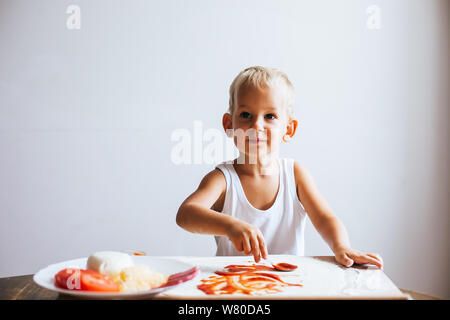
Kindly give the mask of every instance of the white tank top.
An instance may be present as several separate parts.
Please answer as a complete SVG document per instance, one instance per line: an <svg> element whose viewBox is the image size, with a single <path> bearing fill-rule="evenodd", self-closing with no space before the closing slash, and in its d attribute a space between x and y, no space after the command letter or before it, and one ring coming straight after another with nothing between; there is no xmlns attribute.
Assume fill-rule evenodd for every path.
<svg viewBox="0 0 450 320"><path fill-rule="evenodd" d="M279 188L274 204L268 209L263 211L252 206L247 199L242 186L238 175L234 168L232 163L222 163L215 167L222 171L226 180L226 193L222 213L224 213L258 227L263 234L269 254L288 254L302 256L304 255L304 235L305 221L307 214L297 195L293 165L294 159L278 159L279 167ZM217 247L216 256L241 256L245 254L236 250L232 242L226 236L215 236Z"/></svg>

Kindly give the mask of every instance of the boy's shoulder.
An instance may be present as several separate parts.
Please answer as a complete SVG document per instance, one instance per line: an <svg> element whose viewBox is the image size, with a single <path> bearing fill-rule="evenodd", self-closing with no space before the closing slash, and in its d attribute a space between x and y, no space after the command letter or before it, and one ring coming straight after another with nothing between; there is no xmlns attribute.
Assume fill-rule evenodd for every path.
<svg viewBox="0 0 450 320"><path fill-rule="evenodd" d="M303 164L297 161L293 160L293 168L295 179L296 185L312 178L309 172Z"/></svg>
<svg viewBox="0 0 450 320"><path fill-rule="evenodd" d="M221 212L222 210L225 197L226 189L226 179L222 171L217 168L207 173L203 178L198 188L198 191L205 192L208 194L213 196L215 202L212 207L215 210Z"/></svg>
<svg viewBox="0 0 450 320"><path fill-rule="evenodd" d="M304 165L298 161L294 160L292 160L293 162L294 171L297 172L302 173L300 172L306 171L306 169Z"/></svg>
<svg viewBox="0 0 450 320"><path fill-rule="evenodd" d="M281 158L282 161L287 161L284 163L292 163L292 164L294 171L299 173L305 170L306 170L303 164L302 164L298 161L292 158Z"/></svg>
<svg viewBox="0 0 450 320"><path fill-rule="evenodd" d="M213 185L216 187L222 188L226 188L226 181L225 177L223 173L220 169L216 168L206 174L203 178L200 184L200 186L209 186Z"/></svg>

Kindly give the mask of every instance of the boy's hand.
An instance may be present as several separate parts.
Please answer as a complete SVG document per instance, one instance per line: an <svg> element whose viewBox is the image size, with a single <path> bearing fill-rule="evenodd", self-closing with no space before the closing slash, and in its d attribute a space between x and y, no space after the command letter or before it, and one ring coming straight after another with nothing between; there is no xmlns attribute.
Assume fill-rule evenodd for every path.
<svg viewBox="0 0 450 320"><path fill-rule="evenodd" d="M237 251L242 252L242 251L246 254L252 253L254 257L255 262L259 262L261 256L263 259L267 259L267 250L263 236L260 230L256 227L243 221L237 220L232 226L229 230L227 235L230 240L234 245Z"/></svg>
<svg viewBox="0 0 450 320"><path fill-rule="evenodd" d="M336 261L341 264L347 267L351 267L354 263L361 264L371 264L376 265L379 269L383 269L383 260L379 254L370 254L372 253L366 254L362 253L349 247L340 247L334 250L335 256Z"/></svg>

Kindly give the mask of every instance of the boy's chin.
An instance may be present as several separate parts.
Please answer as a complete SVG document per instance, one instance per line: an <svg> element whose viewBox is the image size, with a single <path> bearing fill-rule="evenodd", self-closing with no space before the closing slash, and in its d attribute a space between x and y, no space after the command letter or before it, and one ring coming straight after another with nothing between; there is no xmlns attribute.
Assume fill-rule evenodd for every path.
<svg viewBox="0 0 450 320"><path fill-rule="evenodd" d="M271 152L265 148L261 148L256 151L243 150L239 150L241 155L246 155L244 156L250 160L250 161L254 159L255 163L259 160L263 160L269 158L271 158L277 154L277 153L273 151Z"/></svg>

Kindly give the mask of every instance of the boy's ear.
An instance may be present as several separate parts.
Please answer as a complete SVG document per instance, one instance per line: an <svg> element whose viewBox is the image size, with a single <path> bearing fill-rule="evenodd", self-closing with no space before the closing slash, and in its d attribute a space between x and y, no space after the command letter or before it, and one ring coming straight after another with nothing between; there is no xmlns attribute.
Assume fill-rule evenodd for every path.
<svg viewBox="0 0 450 320"><path fill-rule="evenodd" d="M298 121L294 119L290 119L287 126L286 135L290 136L291 139L295 134L298 126Z"/></svg>
<svg viewBox="0 0 450 320"><path fill-rule="evenodd" d="M231 114L227 113L226 112L223 116L222 120L222 124L227 136L230 138L232 137L232 133L229 131L232 130L232 125Z"/></svg>

